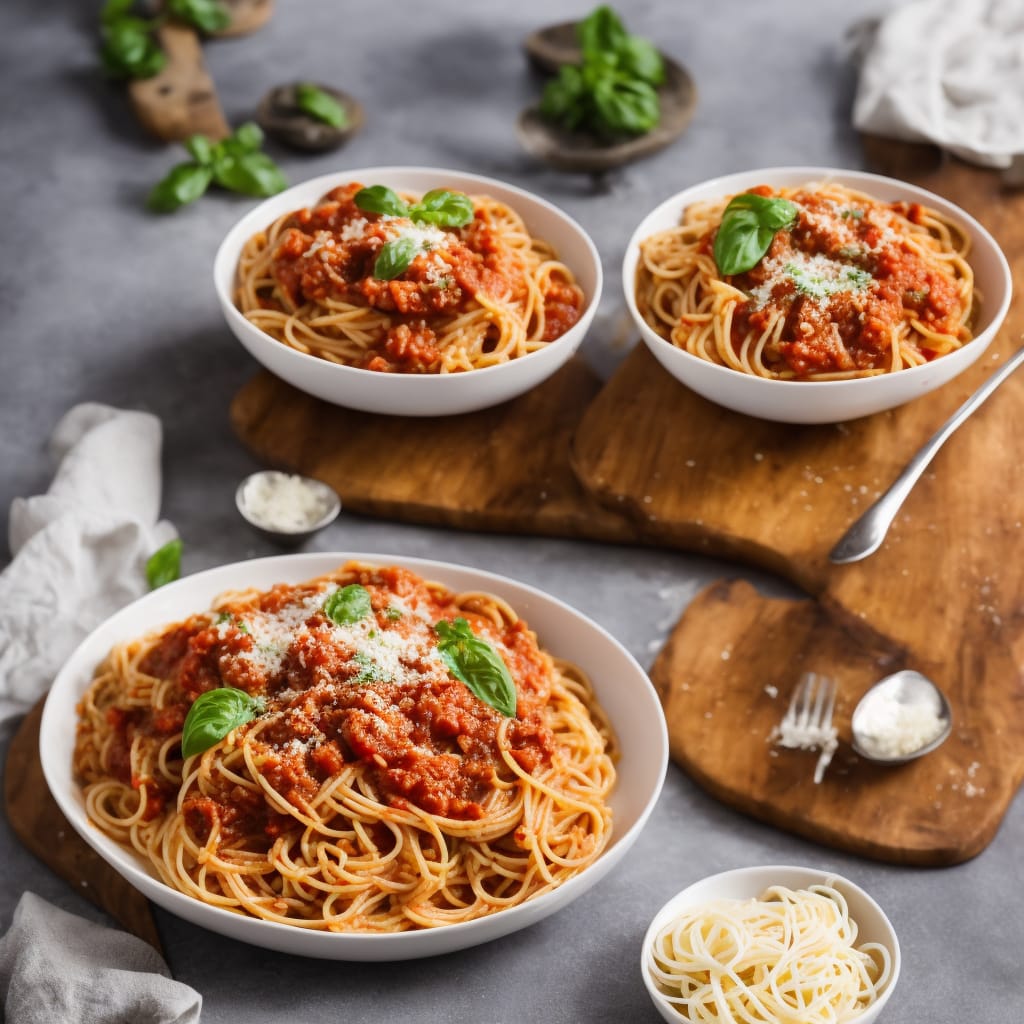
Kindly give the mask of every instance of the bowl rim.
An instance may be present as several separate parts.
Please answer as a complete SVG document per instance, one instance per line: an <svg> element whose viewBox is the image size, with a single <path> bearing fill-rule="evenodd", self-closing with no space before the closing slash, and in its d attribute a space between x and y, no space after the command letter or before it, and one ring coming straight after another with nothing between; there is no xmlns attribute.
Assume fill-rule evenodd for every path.
<svg viewBox="0 0 1024 1024"><path fill-rule="evenodd" d="M103 860L142 893L173 914L199 926L257 946L303 956L342 961L398 961L436 955L474 946L516 932L562 909L599 882L620 863L646 825L663 788L668 762L668 734L663 709L648 675L622 643L597 622L560 599L529 584L465 564L390 553L351 551L327 551L276 555L221 565L187 576L143 596L107 618L81 642L58 673L46 699L40 726L42 769L51 794L73 828ZM521 607L529 601L531 627L544 637L543 614L565 616L615 654L617 662L629 670L630 691L645 707L645 757L636 777L639 793L632 796L632 823L620 833L617 829L597 860L562 885L518 905L474 920L431 928L384 934L315 931L241 915L204 903L165 884L136 852L114 841L89 823L69 761L70 751L63 739L63 730L95 668L113 642L126 635L135 635L185 617L170 607L187 600L193 612L200 601L208 604L213 595L238 586L238 573L274 575L275 581L298 582L326 572L352 559L379 565L400 565L439 581L470 576L469 589L489 587ZM546 649L558 650L557 635L541 640ZM132 624L142 608L148 625Z"/></svg>
<svg viewBox="0 0 1024 1024"><path fill-rule="evenodd" d="M980 338L988 336L981 347L983 351L1005 320L1013 295L1012 273L1005 255L993 236L979 221L957 204L923 187L887 175L853 169L810 165L780 165L732 172L696 182L662 200L647 212L630 235L621 266L622 289L630 316L647 344L660 343L678 354L681 362L705 370L711 377L724 375L724 380L753 382L750 387L770 387L781 394L785 390L797 389L804 395L811 389L833 391L863 387L867 384L897 378L909 382L933 369L937 363L966 351ZM867 192L872 183L907 190L915 200L941 209L969 231L973 245L983 242L999 268L1003 294L1002 301L989 319L988 325L964 346L936 360L890 374L842 380L779 380L754 376L698 358L659 335L647 324L636 305L634 284L640 242L652 232L649 223L677 206L680 215L692 193L721 187L724 196L734 189L760 183L772 185L772 180L756 181L759 176L770 178L804 176L807 183L830 178L838 181L862 184Z"/></svg>
<svg viewBox="0 0 1024 1024"><path fill-rule="evenodd" d="M280 343L247 320L235 304L232 292L239 255L246 239L268 224L262 211L279 203L286 207L288 197L318 190L317 200L332 187L345 182L375 176L382 178L407 174L461 179L486 188L493 188L539 206L562 222L582 242L594 275L594 286L575 325L543 348L508 361L456 374L382 374L367 369L334 362L282 345L283 358L296 357L311 367L323 368L328 373L339 371L377 380L384 376L389 381L416 381L416 387L437 388L449 385L452 380L481 379L482 375L493 375L528 358L564 347L561 343L574 344L577 328L587 329L602 297L604 281L602 260L593 239L577 220L551 201L535 193L495 178L460 170L417 165L384 165L377 167L359 167L331 172L301 181L281 192L266 198L233 223L219 244L213 262L213 286L228 324L269 342ZM575 268L570 267L577 279L580 275Z"/></svg>
<svg viewBox="0 0 1024 1024"><path fill-rule="evenodd" d="M690 895L700 887L718 885L766 874L778 879L771 883L793 888L819 884L834 884L844 896L850 892L869 906L886 938L870 940L885 945L891 957L891 971L879 996L856 1020L862 1020L867 1013L878 1014L887 1002L899 979L902 957L898 935L887 914L868 891L838 871L798 864L756 864L721 871L695 880L665 901L652 918L641 942L640 967L644 985L652 1001L659 1011L667 1010L682 1020L655 985L648 969L648 960L657 932L683 908L691 903ZM805 876L807 880L799 883L792 881L797 876ZM709 895L702 898L702 902L722 897ZM862 923L851 913L860 931ZM751 898L759 897L760 891L752 893ZM750 887L763 891L764 885Z"/></svg>

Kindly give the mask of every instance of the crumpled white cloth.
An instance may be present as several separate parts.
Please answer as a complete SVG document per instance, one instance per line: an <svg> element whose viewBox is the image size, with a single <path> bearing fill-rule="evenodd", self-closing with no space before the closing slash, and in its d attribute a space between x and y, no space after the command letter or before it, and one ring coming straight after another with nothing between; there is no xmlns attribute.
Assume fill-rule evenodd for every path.
<svg viewBox="0 0 1024 1024"><path fill-rule="evenodd" d="M931 142L964 159L988 167L1008 168L1015 154L1024 154L1024 0L913 0L885 15L863 48L859 83L853 110L853 122L858 129L887 137Z"/></svg>
<svg viewBox="0 0 1024 1024"><path fill-rule="evenodd" d="M50 440L50 451L59 464L47 494L13 500L10 513L9 540L13 560L0 575L0 718L26 711L50 686L58 670L80 641L110 614L148 591L144 565L151 554L177 535L170 523L158 521L161 493L160 457L162 436L161 422L151 414L90 403L74 406L59 422Z"/></svg>
<svg viewBox="0 0 1024 1024"><path fill-rule="evenodd" d="M11 927L0 941L0 1007L8 1024L199 1024L202 998L193 988L172 979L164 961L147 943L127 933L113 930L63 911L33 893L25 891L18 904Z"/></svg>

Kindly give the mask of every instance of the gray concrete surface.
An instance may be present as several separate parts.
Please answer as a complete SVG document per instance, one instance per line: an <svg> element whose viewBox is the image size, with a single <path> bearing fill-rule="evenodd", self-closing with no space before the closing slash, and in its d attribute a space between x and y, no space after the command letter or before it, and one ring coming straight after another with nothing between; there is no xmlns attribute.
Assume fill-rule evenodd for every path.
<svg viewBox="0 0 1024 1024"><path fill-rule="evenodd" d="M43 447L54 424L70 405L85 399L150 410L162 418L166 432L164 511L185 538L185 572L274 551L240 522L231 499L238 479L258 466L233 437L226 417L230 399L257 367L226 330L215 305L209 274L217 242L252 201L218 193L166 219L144 213L143 197L180 154L141 136L121 91L99 77L94 52L96 3L5 1L0 10L0 192L4 241L0 264L0 527L13 497L45 490L51 473ZM345 166L415 163L479 171L533 190L566 208L592 233L604 258L609 287L586 353L605 372L621 353L618 269L631 228L655 202L693 181L748 167L792 163L859 167L863 158L848 117L855 76L845 58L842 36L855 19L883 8L882 0L860 6L840 0L622 2L629 24L689 66L699 86L699 108L685 137L670 149L602 183L537 167L519 148L512 127L517 112L537 90L518 45L533 28L586 13L587 4L530 0L501 4L360 5L330 0L282 0L271 23L256 36L208 44L206 56L231 121L246 120L265 89L294 78L322 79L356 94L369 118L363 132L340 153L305 158L271 148L293 182ZM1024 802L1016 800L994 844L972 863L942 871L902 869L848 857L749 821L712 800L672 766L663 795L644 834L618 871L563 912L524 932L474 950L403 965L345 965L281 956L220 938L158 910L156 915L173 975L203 993L205 1022L350 1021L655 1022L639 972L639 942L653 912L674 892L707 873L752 863L803 863L837 869L867 888L891 915L904 948L903 976L883 1019L889 1024L1008 1021L1022 1018ZM342 516L312 547L390 552L455 560L520 578L570 602L616 634L648 666L671 624L702 584L739 573L778 593L786 588L737 566L684 555L563 541L453 533ZM6 930L20 892L29 888L62 907L100 921L102 915L25 851L0 819L0 931ZM4 751L15 724L1 729Z"/></svg>

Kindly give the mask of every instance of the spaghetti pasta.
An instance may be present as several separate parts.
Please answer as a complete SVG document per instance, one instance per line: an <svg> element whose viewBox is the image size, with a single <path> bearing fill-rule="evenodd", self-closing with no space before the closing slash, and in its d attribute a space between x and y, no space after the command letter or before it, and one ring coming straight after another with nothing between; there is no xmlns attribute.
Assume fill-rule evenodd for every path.
<svg viewBox="0 0 1024 1024"><path fill-rule="evenodd" d="M238 268L235 304L251 323L285 345L332 362L376 371L410 373L453 373L500 364L536 351L571 329L582 313L585 299L570 270L545 241L531 236L520 216L510 206L486 196L472 196L473 218L461 228L447 228L414 222L410 217L373 212L357 205L362 184L352 183L331 190L316 206L284 214L244 244ZM386 279L376 276L378 259L388 244L403 244L414 257L400 273Z"/></svg>
<svg viewBox="0 0 1024 1024"><path fill-rule="evenodd" d="M894 372L933 360L970 342L977 303L972 269L966 258L970 239L945 215L916 203L885 203L840 184L827 181L790 188L757 187L744 194L789 201L796 206L795 223L777 231L762 258L748 271L727 276L720 273L712 250L731 196L686 207L680 225L643 239L635 284L637 308L650 327L663 338L696 357L748 374L779 380L840 380Z"/></svg>
<svg viewBox="0 0 1024 1024"><path fill-rule="evenodd" d="M492 914L555 888L593 863L608 843L612 817L606 799L615 781L612 733L580 669L547 656L516 612L498 597L480 593L455 594L402 568L351 563L305 584L223 595L210 611L112 649L81 702L73 768L83 788L88 816L103 832L144 856L166 884L205 903L270 921L326 931L391 932L453 924ZM452 623L498 654L514 682L515 716L480 698L437 642ZM183 725L199 697L226 689L258 709L250 720L233 723L202 752L182 759Z"/></svg>
<svg viewBox="0 0 1024 1024"><path fill-rule="evenodd" d="M854 1020L877 999L892 971L889 951L877 942L855 946L858 931L840 891L829 885L817 885L796 890L774 885L755 900L721 899L686 911L661 928L649 950L647 967L655 984L683 1021L725 1024L838 1024Z"/></svg>

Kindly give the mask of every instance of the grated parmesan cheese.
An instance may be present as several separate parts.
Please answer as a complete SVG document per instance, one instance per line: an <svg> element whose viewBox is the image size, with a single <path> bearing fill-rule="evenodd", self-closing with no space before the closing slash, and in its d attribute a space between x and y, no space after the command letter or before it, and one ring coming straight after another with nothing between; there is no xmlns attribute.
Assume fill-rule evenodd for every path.
<svg viewBox="0 0 1024 1024"><path fill-rule="evenodd" d="M249 479L244 488L242 498L248 517L265 529L279 532L296 533L309 529L323 519L330 507L329 499L317 485L300 476L274 472L255 474Z"/></svg>
<svg viewBox="0 0 1024 1024"><path fill-rule="evenodd" d="M882 693L866 704L857 722L858 739L867 754L885 759L902 757L920 750L938 737L945 727L944 720L940 717L938 705L935 701L903 703L894 694Z"/></svg>

